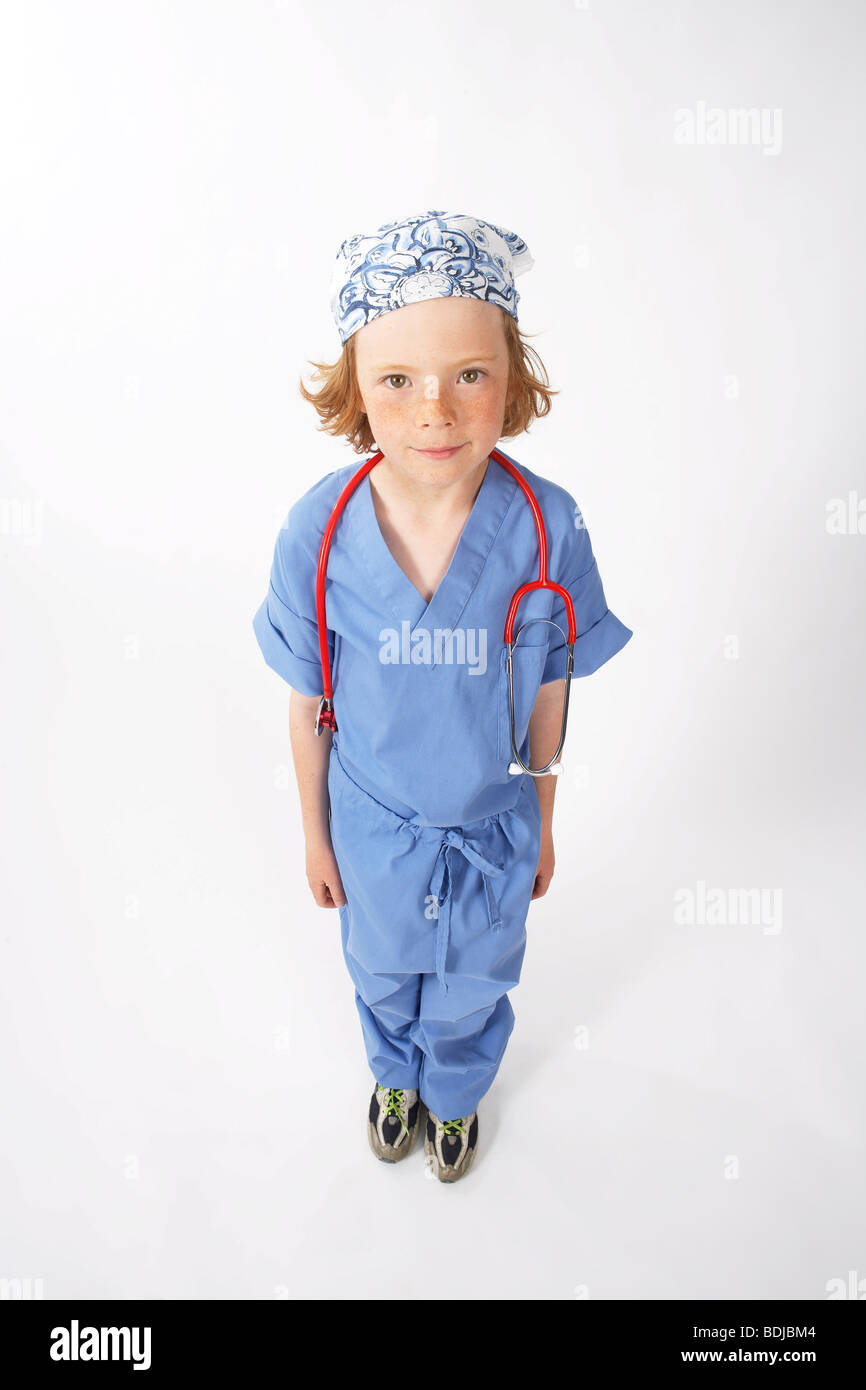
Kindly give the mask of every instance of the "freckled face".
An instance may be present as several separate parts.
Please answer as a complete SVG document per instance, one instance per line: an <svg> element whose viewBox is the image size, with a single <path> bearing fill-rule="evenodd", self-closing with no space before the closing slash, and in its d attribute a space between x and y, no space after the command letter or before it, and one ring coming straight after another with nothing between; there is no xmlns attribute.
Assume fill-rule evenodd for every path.
<svg viewBox="0 0 866 1390"><path fill-rule="evenodd" d="M482 464L501 436L508 393L509 361L501 308L470 297L453 296L418 302L381 315L356 333L355 356L358 385L374 438L386 461L421 483L450 483ZM434 459L420 450L457 449Z"/></svg>

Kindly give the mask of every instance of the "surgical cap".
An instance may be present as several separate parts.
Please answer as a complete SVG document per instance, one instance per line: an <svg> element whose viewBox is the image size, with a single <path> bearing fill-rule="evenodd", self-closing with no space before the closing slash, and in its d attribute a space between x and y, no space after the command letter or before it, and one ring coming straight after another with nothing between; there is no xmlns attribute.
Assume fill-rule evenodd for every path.
<svg viewBox="0 0 866 1390"><path fill-rule="evenodd" d="M344 240L338 250L330 287L331 308L342 343L379 315L418 301L439 297L469 296L500 306L517 321L518 294L514 284L515 277L529 270L534 262L524 241L511 231L467 214L439 211L430 211L385 224L369 234L358 234Z"/></svg>

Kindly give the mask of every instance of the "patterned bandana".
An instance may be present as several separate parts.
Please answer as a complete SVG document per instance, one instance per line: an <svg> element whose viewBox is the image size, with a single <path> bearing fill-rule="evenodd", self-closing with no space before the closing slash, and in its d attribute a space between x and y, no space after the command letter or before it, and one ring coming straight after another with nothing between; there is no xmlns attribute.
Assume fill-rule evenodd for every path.
<svg viewBox="0 0 866 1390"><path fill-rule="evenodd" d="M442 211L431 211L382 225L373 234L359 234L344 240L339 248L330 287L331 308L342 343L374 318L414 302L438 297L471 296L500 306L517 321L518 296L513 279L531 268L534 262L524 241L513 232L469 215Z"/></svg>

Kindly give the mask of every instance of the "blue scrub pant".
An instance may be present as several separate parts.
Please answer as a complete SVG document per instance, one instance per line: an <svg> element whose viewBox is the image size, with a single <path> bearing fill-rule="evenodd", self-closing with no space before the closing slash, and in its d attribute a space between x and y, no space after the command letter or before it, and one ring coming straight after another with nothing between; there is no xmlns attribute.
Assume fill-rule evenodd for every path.
<svg viewBox="0 0 866 1390"><path fill-rule="evenodd" d="M506 992L518 983L526 944L525 923L538 864L541 824L537 794L529 776L524 777L515 808L459 827L432 827L398 815L357 785L340 762L335 741L330 754L329 781L331 837L347 901L340 911L343 952L354 987L368 1061L379 1085L417 1089L426 1107L442 1120L470 1115L493 1082L513 1028L514 1014Z"/></svg>

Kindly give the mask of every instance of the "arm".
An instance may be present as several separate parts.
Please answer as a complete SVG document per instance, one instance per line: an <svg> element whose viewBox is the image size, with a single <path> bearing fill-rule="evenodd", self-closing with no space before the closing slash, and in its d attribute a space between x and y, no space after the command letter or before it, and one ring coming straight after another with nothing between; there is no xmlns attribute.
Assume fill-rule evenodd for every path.
<svg viewBox="0 0 866 1390"><path fill-rule="evenodd" d="M306 846L306 873L315 901L319 906L332 908L344 905L346 900L331 840L329 823L328 766L332 740L332 733L325 729L320 737L316 735L314 727L320 696L305 696L292 688L290 702L290 735L295 771L300 796L302 820Z"/></svg>
<svg viewBox="0 0 866 1390"><path fill-rule="evenodd" d="M563 678L541 685L529 723L530 751L530 766L543 766L552 756L556 748L560 733L565 682ZM553 810L557 779L553 774L533 779L536 788L541 814L541 842L539 862L532 896L533 900L545 894L553 876L555 859L552 832Z"/></svg>

